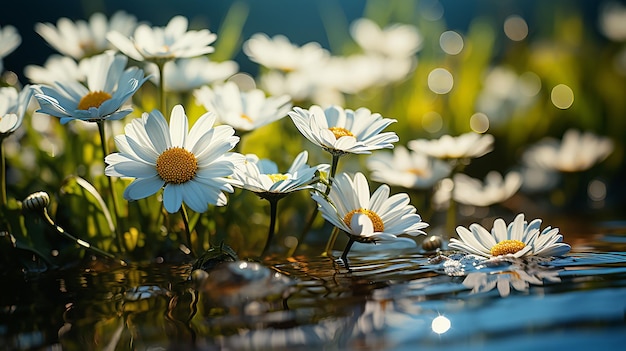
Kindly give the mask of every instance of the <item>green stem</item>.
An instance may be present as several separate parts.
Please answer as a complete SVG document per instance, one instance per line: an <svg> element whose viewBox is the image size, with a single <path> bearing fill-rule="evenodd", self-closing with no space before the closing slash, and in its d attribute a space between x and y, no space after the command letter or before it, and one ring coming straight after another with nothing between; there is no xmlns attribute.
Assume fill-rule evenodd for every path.
<svg viewBox="0 0 626 351"><path fill-rule="evenodd" d="M117 240L117 247L120 253L124 252L123 238L122 233L120 228L121 226L121 218L118 206L117 195L114 188L114 182L112 177L107 176L109 192L111 197L111 201L113 205L113 210L115 218L115 232ZM105 130L104 119L97 122L100 137L103 156L103 161L109 153L108 149L108 145L106 137Z"/></svg>
<svg viewBox="0 0 626 351"><path fill-rule="evenodd" d="M165 61L157 61L156 63L158 67L159 75L159 86L160 110L166 118L167 119L169 120L166 108L166 97L164 85L165 80L164 75L164 69Z"/></svg>
<svg viewBox="0 0 626 351"><path fill-rule="evenodd" d="M316 204L315 208L311 214L300 236L299 244L300 243L304 242L306 237L312 226L316 218L319 211L319 206ZM333 154L332 159L331 167L329 175L328 185L325 191L325 195L328 195L330 192L332 184L332 181L335 175L337 169L340 156L334 155Z"/></svg>
<svg viewBox="0 0 626 351"><path fill-rule="evenodd" d="M48 224L58 232L62 236L74 242L78 245L86 249L91 250L100 255L114 260L119 260L119 263L125 266L126 262L122 260L117 259L113 254L106 252L94 246L87 242L72 235L67 232L61 227L57 225L51 218L48 213L46 209L44 208L41 214Z"/></svg>
<svg viewBox="0 0 626 351"><path fill-rule="evenodd" d="M7 206L7 202L6 179L6 166L4 149L3 144L3 138L0 142L0 211L4 212Z"/></svg>
<svg viewBox="0 0 626 351"><path fill-rule="evenodd" d="M270 205L270 222L267 239L263 250L261 256L265 256L270 246L275 233L276 220L277 216L277 209L278 199L269 199Z"/></svg>
<svg viewBox="0 0 626 351"><path fill-rule="evenodd" d="M350 238L341 256L342 261L347 265L347 256L351 248L355 241L354 239Z"/></svg>
<svg viewBox="0 0 626 351"><path fill-rule="evenodd" d="M195 254L193 248L191 237L191 231L190 229L188 217L184 204L181 204L181 207L179 211L181 215L184 224L186 237L186 241L192 257L195 257Z"/></svg>

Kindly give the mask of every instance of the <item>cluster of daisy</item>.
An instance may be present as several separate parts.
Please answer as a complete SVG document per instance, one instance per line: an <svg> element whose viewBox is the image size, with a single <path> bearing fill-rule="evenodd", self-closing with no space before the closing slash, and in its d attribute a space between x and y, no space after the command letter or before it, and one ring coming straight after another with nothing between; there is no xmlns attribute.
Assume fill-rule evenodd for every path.
<svg viewBox="0 0 626 351"><path fill-rule="evenodd" d="M165 212L181 214L191 247L190 225L186 212L187 207L197 213L204 213L212 206L225 206L235 188L245 189L270 202L271 223L263 254L270 245L275 229L278 200L297 191L309 191L317 211L336 228L346 233L349 240L342 256L344 261L353 243L378 243L397 240L402 235L424 235L426 226L407 193L391 194L390 186L436 190L432 196L433 207L451 206L453 202L477 206L489 206L507 200L520 188L522 181L519 172L489 173L483 182L461 172L472 160L493 150L494 138L491 134L468 133L457 136L445 135L435 140L417 139L394 148L398 135L385 129L397 121L363 107L355 109L342 108L343 94L353 94L375 85L385 84L405 78L415 64L415 53L421 48L421 37L416 28L408 25L396 25L381 29L371 20L361 19L352 24L350 33L362 52L349 57L335 57L315 43L296 46L283 36L253 35L244 45L244 51L250 59L266 68L258 79L263 89L244 89L229 79L239 69L234 62L212 62L206 57L218 36L207 29L189 30L186 17L174 16L164 28L138 24L134 16L118 12L108 20L97 13L87 21L58 20L57 24L37 24L36 31L63 56L52 56L43 67L28 66L25 73L33 84L22 89L4 88L0 92L0 132L3 138L18 129L33 94L40 107L37 112L59 118L62 124L78 121L98 124L111 197L115 198L113 178L132 178L122 195L127 201L134 201L160 195ZM449 247L484 256L562 255L570 249L556 229L539 230L540 219L527 224L521 214L507 229L502 220L497 220L491 233L477 225L456 228L461 240L452 239ZM281 119L288 115L296 129L319 150L327 152L331 162L309 165L309 151L300 151L286 172L279 171L277 163L254 154L239 154L238 148L247 133ZM567 132L562 144L542 143L530 149L524 159L541 167L558 167L564 171L584 170L610 154L611 142L591 135ZM160 91L159 107L131 120L114 139L117 152L108 152L105 123L126 119L133 111L132 97L151 79ZM347 154L368 155L383 149L395 149L392 153L381 152L367 159L372 180L382 183L372 194L366 174L359 172L338 172L340 159ZM193 119L193 126L182 103L167 109L166 92L188 91L207 112ZM21 41L12 26L0 29L0 58L10 53ZM307 109L293 104L300 101L318 102ZM129 66L129 58L141 66Z"/></svg>

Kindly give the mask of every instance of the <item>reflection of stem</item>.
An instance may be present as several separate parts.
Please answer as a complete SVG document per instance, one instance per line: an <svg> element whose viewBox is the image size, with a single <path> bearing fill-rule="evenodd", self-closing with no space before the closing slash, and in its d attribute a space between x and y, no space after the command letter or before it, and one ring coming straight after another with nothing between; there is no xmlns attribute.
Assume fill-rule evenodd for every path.
<svg viewBox="0 0 626 351"><path fill-rule="evenodd" d="M116 243L118 247L119 252L124 252L123 237L120 228L121 224L120 222L121 218L119 210L117 204L117 198L114 186L113 177L107 176L109 191L111 196L111 200L113 205L113 210L115 217L115 233L117 238ZM100 137L103 156L103 160L108 154L108 145L105 134L105 130L104 119L97 122Z"/></svg>
<svg viewBox="0 0 626 351"><path fill-rule="evenodd" d="M270 203L270 222L267 239L263 250L261 256L265 256L271 244L271 242L275 233L275 229L277 213L277 207L278 199L267 199Z"/></svg>
<svg viewBox="0 0 626 351"><path fill-rule="evenodd" d="M191 231L190 229L188 217L184 204L181 204L180 210L179 211L181 215L184 224L186 237L187 244L193 258L195 255L191 239Z"/></svg>
<svg viewBox="0 0 626 351"><path fill-rule="evenodd" d="M330 192L332 184L338 165L340 155L334 155L333 153L331 167L328 180L328 184L324 194L328 195ZM319 211L319 206L316 204L315 208L312 213L307 222L300 237L299 243L304 242L305 239L312 226L312 225L316 218ZM327 250L324 251L327 252Z"/></svg>

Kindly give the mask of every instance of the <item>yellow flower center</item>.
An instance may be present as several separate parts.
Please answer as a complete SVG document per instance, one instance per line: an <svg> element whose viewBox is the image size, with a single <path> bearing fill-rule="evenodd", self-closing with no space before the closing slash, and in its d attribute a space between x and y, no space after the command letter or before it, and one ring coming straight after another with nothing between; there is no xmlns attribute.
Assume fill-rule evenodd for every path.
<svg viewBox="0 0 626 351"><path fill-rule="evenodd" d="M343 219L344 223L350 227L351 220L354 214L358 213L367 215L371 221L373 225L375 232L380 232L384 231L384 224L382 220L378 215L378 214L373 211L366 209L361 208L352 211L345 215Z"/></svg>
<svg viewBox="0 0 626 351"><path fill-rule="evenodd" d="M271 182L275 183L279 181L286 180L288 179L287 175L281 174L268 174L268 177L273 181Z"/></svg>
<svg viewBox="0 0 626 351"><path fill-rule="evenodd" d="M197 160L194 154L181 147L173 147L166 150L157 158L156 165L157 173L165 182L179 184L184 183L194 178L198 169Z"/></svg>
<svg viewBox="0 0 626 351"><path fill-rule="evenodd" d="M354 136L350 131L342 127L330 127L329 129L335 136L338 139L343 136Z"/></svg>
<svg viewBox="0 0 626 351"><path fill-rule="evenodd" d="M112 98L111 94L103 91L97 91L91 92L82 97L78 105L78 110L87 110L92 107L98 107L104 102Z"/></svg>
<svg viewBox="0 0 626 351"><path fill-rule="evenodd" d="M245 120L251 123L254 121L249 117L249 116L245 114L241 114L241 116L240 117Z"/></svg>
<svg viewBox="0 0 626 351"><path fill-rule="evenodd" d="M525 248L526 245L522 242L518 240L505 240L498 243L491 248L490 252L492 256L497 256L509 254L514 254L521 250Z"/></svg>
<svg viewBox="0 0 626 351"><path fill-rule="evenodd" d="M429 175L429 171L428 173L427 170L422 169L410 168L412 169L408 169L407 172L419 177L425 177Z"/></svg>

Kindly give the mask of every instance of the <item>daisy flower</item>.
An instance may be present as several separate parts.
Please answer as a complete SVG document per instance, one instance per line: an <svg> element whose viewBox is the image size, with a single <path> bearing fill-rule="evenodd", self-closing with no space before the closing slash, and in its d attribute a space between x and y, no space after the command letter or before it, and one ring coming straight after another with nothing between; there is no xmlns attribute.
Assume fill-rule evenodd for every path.
<svg viewBox="0 0 626 351"><path fill-rule="evenodd" d="M495 219L491 233L477 223L470 224L469 230L461 226L456 227L460 240L454 238L450 239L449 247L482 257L489 258L504 255L510 255L517 258L528 256L562 256L571 250L570 245L562 242L563 238L558 228L547 227L540 231L542 219L536 219L528 223L524 220L524 214L518 214L513 222L507 226L502 218Z"/></svg>
<svg viewBox="0 0 626 351"><path fill-rule="evenodd" d="M377 182L400 186L412 189L427 189L431 188L440 180L448 176L451 171L451 166L446 162L430 157L425 154L407 150L404 146L396 146L392 152L381 152L373 155L368 158L366 164L371 173L371 178Z"/></svg>
<svg viewBox="0 0 626 351"><path fill-rule="evenodd" d="M555 170L563 172L577 172L587 170L597 163L605 159L613 150L613 144L612 140L606 137L601 137L589 132L580 132L574 129L569 129L564 134L561 142L547 138L530 147L523 155L523 160L527 165L538 167L549 170Z"/></svg>
<svg viewBox="0 0 626 351"><path fill-rule="evenodd" d="M264 92L258 89L254 89L244 92L240 91L239 87L233 82L226 82L228 83L211 88L205 86L195 91L194 95L197 101L203 105L207 110L216 113L219 123L230 125L238 131L245 132L253 130L277 120L283 118L292 107L290 96L286 95L266 97Z"/></svg>
<svg viewBox="0 0 626 351"><path fill-rule="evenodd" d="M107 53L88 58L85 64L85 71L87 75L87 86L75 81L56 82L54 86L35 86L36 93L35 97L39 102L41 109L37 111L61 118L63 124L75 119L93 122L98 122L104 120L118 120L126 116L133 110L129 107L122 108L122 106L138 89L147 79L141 69L134 67L124 70L127 60L125 56Z"/></svg>
<svg viewBox="0 0 626 351"><path fill-rule="evenodd" d="M422 152L434 157L442 159L455 159L476 158L484 155L493 149L494 136L487 134L481 134L470 132L455 137L448 135L444 135L438 139L434 140L420 139L408 141L408 147L417 152Z"/></svg>
<svg viewBox="0 0 626 351"><path fill-rule="evenodd" d="M304 151L297 155L289 169L284 173L279 173L277 165L273 161L265 159L260 160L255 154L246 155L246 161L239 167L233 178L239 181L243 188L258 194L261 198L280 198L292 192L307 189L313 188L312 182L315 178L317 171L326 171L329 166L324 164L311 167L307 165L308 155L308 151Z"/></svg>
<svg viewBox="0 0 626 351"><path fill-rule="evenodd" d="M130 201L145 198L154 194L163 188L163 201L165 209L171 214L180 209L183 202L196 212L205 212L210 204L221 206L226 205L227 199L223 191L234 192L229 178L235 170L236 155L227 152L237 144L239 138L234 135L234 130L228 126L213 126L216 118L212 113L203 114L189 131L188 120L183 107L177 104L172 110L169 127L164 117L158 110L145 114L139 119L135 119L125 127L125 135L115 136L115 143L120 152L108 155L104 160L108 165L105 170L106 176L126 177L137 178L124 190L124 198Z"/></svg>
<svg viewBox="0 0 626 351"><path fill-rule="evenodd" d="M132 58L138 61L142 61L163 62L178 58L187 58L199 56L213 52L214 48L210 46L216 39L216 34L212 33L207 29L197 30L188 30L188 21L186 17L178 15L172 18L165 27L151 27L145 24L141 24L136 28L132 37L116 31L112 31L107 34L107 39L122 52Z"/></svg>
<svg viewBox="0 0 626 351"><path fill-rule="evenodd" d="M328 197L316 192L312 193L312 198L317 202L323 217L339 229L343 231L349 236L350 240L342 256L344 260L353 242L375 243L379 241L391 241L398 239L398 235L405 234L413 236L427 234L422 230L429 225L422 221L414 206L409 204L410 200L406 193L396 194L389 197L390 189L388 185L382 184L371 196L367 180L363 174L359 172L352 179L347 173L341 173L335 180Z"/></svg>
<svg viewBox="0 0 626 351"><path fill-rule="evenodd" d="M291 43L288 38L282 35L277 35L271 38L265 34L261 33L256 33L243 44L243 50L250 60L270 69L277 69L287 72L305 69L314 65L318 65L329 57L330 53L315 42L311 42L301 46L296 45Z"/></svg>
<svg viewBox="0 0 626 351"><path fill-rule="evenodd" d="M0 88L0 138L3 138L11 134L21 126L23 119L33 93L32 89L27 85L18 93L14 87L6 87Z"/></svg>
<svg viewBox="0 0 626 351"><path fill-rule="evenodd" d="M238 64L234 61L215 62L210 60L205 56L189 58L166 62L164 70L164 87L165 91L176 92L187 92L205 85L217 82L222 82L236 73L239 68ZM148 73L152 74L152 80L157 84L160 73L156 64L151 64L146 67Z"/></svg>
<svg viewBox="0 0 626 351"><path fill-rule="evenodd" d="M266 253L274 236L277 212L277 202L284 197L289 194L296 191L313 188L317 171L327 171L328 165L320 165L312 167L307 165L308 153L303 150L295 159L286 173L280 173L276 164L272 161L264 159L260 161L257 156L252 154L246 156L246 161L237 167L237 170L233 176L238 186L255 193L260 197L270 202L270 225L267 240L262 255Z"/></svg>
<svg viewBox="0 0 626 351"><path fill-rule="evenodd" d="M14 26L8 25L0 28L0 72L4 71L3 70L3 64L2 59L14 51L21 43L21 37Z"/></svg>
<svg viewBox="0 0 626 351"><path fill-rule="evenodd" d="M370 154L372 150L387 148L393 148L393 143L400 140L395 132L380 132L396 120L382 117L379 113L373 113L367 108L360 108L355 111L335 106L331 106L325 109L315 105L306 110L296 106L289 115L300 132L310 141L326 150L334 156L339 156L347 153L360 154Z"/></svg>
<svg viewBox="0 0 626 351"><path fill-rule="evenodd" d="M508 199L518 191L522 184L522 179L520 173L516 172L510 172L504 177L499 173L495 171L491 171L486 176L484 182L461 173L454 175L454 187L453 192L454 200L463 204L475 206L490 206L497 203L500 203Z"/></svg>
<svg viewBox="0 0 626 351"><path fill-rule="evenodd" d="M365 18L360 18L351 23L350 30L351 36L364 51L370 53L378 54L390 57L407 57L413 55L420 49L423 39L418 30L413 25L399 24L394 24L382 29L372 20Z"/></svg>
<svg viewBox="0 0 626 351"><path fill-rule="evenodd" d="M80 82L85 82L87 73L84 68L85 64L83 63L89 60L82 60L83 64L78 63L73 59L67 56L52 55L45 61L44 66L32 65L27 65L24 70L25 76L33 83L40 84L53 85L57 82L75 81Z"/></svg>
<svg viewBox="0 0 626 351"><path fill-rule="evenodd" d="M104 14L100 13L94 13L89 19L89 21L79 20L75 22L67 18L60 18L57 22L56 26L50 23L37 23L34 30L51 46L60 53L71 57L77 60L95 55L100 54L112 47L106 38L107 33L111 31L115 31L125 35L130 35L137 25L137 20L135 16L127 14L123 11L117 11L108 21Z"/></svg>

